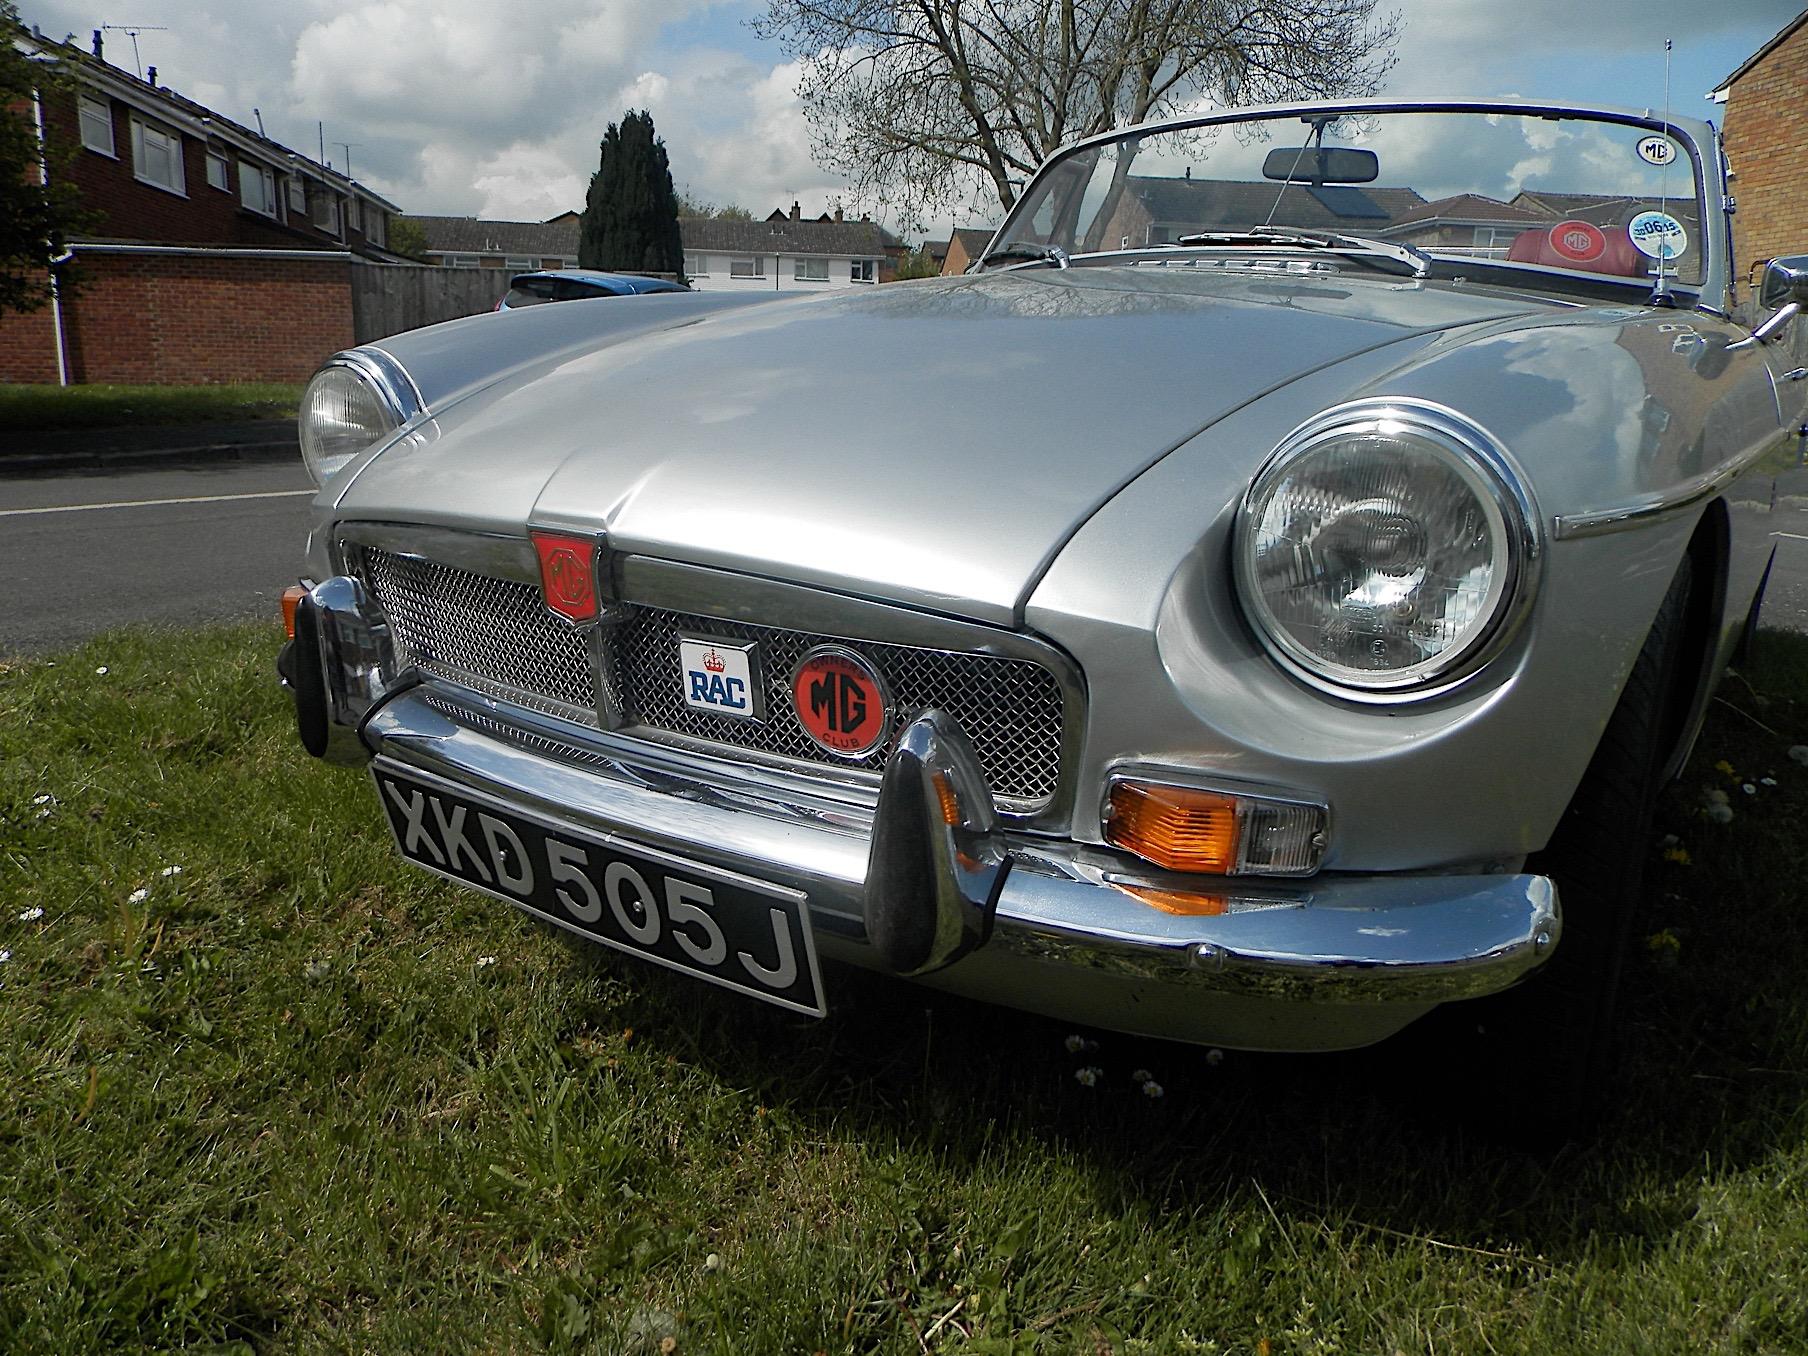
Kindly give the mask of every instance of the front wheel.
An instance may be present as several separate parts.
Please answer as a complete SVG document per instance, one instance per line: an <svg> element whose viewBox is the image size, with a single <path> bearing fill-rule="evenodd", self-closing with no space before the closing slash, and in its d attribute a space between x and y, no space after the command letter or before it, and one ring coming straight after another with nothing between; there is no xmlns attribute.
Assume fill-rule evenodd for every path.
<svg viewBox="0 0 1808 1356"><path fill-rule="evenodd" d="M1527 870L1552 876L1558 887L1563 920L1562 938L1552 959L1524 985L1497 997L1459 1006L1448 1015L1480 1041L1464 1056L1496 1122L1539 1139L1565 1138L1584 1128L1603 1109L1613 1062L1613 1039L1621 977L1643 896L1646 863L1650 855L1654 810L1668 753L1688 696L1683 664L1685 625L1693 582L1692 561L1684 556L1584 776L1546 848L1527 862Z"/></svg>

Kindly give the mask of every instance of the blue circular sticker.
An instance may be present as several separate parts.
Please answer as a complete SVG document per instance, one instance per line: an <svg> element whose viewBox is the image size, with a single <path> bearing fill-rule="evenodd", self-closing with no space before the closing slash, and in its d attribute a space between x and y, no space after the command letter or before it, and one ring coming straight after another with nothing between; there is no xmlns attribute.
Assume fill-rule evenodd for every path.
<svg viewBox="0 0 1808 1356"><path fill-rule="evenodd" d="M1625 229L1635 248L1648 257L1667 261L1680 257L1686 252L1688 245L1686 232L1681 222L1665 212L1646 211L1634 216Z"/></svg>

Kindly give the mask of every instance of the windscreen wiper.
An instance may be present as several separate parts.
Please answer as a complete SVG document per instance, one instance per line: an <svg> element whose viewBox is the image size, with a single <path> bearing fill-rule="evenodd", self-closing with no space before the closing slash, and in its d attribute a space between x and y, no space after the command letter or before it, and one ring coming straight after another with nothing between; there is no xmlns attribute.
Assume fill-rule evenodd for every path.
<svg viewBox="0 0 1808 1356"><path fill-rule="evenodd" d="M1181 246L1290 246L1325 250L1343 255L1385 260L1404 267L1405 275L1420 279L1430 275L1432 262L1429 256L1412 246L1329 231L1308 230L1290 227L1256 226L1247 230L1199 232L1182 236L1170 243Z"/></svg>
<svg viewBox="0 0 1808 1356"><path fill-rule="evenodd" d="M1047 263L1059 269L1070 268L1070 257L1068 252L1057 246L1025 241L1013 241L986 252L978 263L983 267L995 261L1012 260L1028 263Z"/></svg>

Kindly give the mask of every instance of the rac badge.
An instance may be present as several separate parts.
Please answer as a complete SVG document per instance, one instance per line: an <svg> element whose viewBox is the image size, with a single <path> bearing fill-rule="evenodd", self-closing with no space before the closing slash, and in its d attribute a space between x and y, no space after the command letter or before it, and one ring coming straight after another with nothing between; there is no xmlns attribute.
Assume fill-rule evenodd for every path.
<svg viewBox="0 0 1808 1356"><path fill-rule="evenodd" d="M793 707L800 724L812 740L829 752L850 759L862 758L874 751L885 739L889 723L889 700L881 677L863 657L851 650L825 645L807 653L792 676Z"/></svg>
<svg viewBox="0 0 1808 1356"><path fill-rule="evenodd" d="M728 641L706 637L680 637L680 664L683 701L690 709L715 715L748 720L762 720L761 687L757 672L756 643Z"/></svg>

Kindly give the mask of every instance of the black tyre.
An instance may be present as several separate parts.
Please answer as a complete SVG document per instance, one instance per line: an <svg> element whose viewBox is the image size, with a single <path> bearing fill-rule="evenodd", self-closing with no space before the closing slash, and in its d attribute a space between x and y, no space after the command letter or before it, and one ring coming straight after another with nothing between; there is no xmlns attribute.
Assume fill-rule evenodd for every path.
<svg viewBox="0 0 1808 1356"><path fill-rule="evenodd" d="M1551 876L1558 885L1563 922L1562 938L1551 961L1523 986L1497 997L1451 1008L1448 1015L1468 1036L1463 1080L1475 1091L1476 1109L1497 1128L1530 1141L1564 1140L1584 1131L1604 1108L1611 1090L1615 1022L1622 971L1644 897L1645 866L1650 855L1654 809L1666 759L1688 697L1684 656L1685 625L1693 582L1692 562L1684 556L1589 766L1547 847L1528 862L1527 870Z"/></svg>

